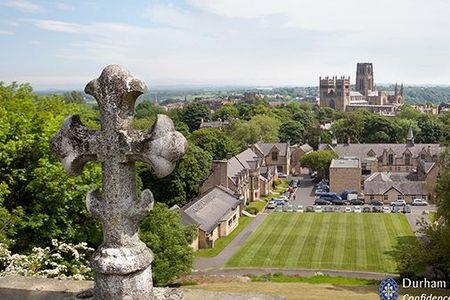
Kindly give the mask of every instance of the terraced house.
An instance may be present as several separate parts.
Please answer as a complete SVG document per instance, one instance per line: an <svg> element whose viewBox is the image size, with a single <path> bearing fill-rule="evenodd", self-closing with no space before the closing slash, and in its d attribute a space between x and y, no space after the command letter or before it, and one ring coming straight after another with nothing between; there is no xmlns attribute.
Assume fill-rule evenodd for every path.
<svg viewBox="0 0 450 300"><path fill-rule="evenodd" d="M290 171L291 152L289 143L257 143L252 146L252 149L258 156L262 158L266 166L271 166L275 167L278 173L283 173L289 175Z"/></svg>
<svg viewBox="0 0 450 300"><path fill-rule="evenodd" d="M255 153L252 149L249 148L244 151L234 156L227 160L221 160L213 161L212 169L210 174L200 188L201 194L215 186L222 186L232 191L240 199L245 203L259 199L261 195L265 195L269 193L274 181L277 177L276 167L267 165L262 157Z"/></svg>
<svg viewBox="0 0 450 300"><path fill-rule="evenodd" d="M403 144L336 144L335 139L333 144L321 144L318 149L328 149L337 153L340 158L351 158L358 159L361 166L361 173L360 178L366 200L378 199L386 202L400 199L404 199L409 201L415 198L425 198L434 193L436 184L441 172L441 168L438 162L439 154L443 151L444 146L437 144L415 144L414 137L412 129L410 127L407 137L407 143ZM343 190L351 188L346 186L346 182L342 176L336 176L330 179L330 185L335 187L339 190Z"/></svg>

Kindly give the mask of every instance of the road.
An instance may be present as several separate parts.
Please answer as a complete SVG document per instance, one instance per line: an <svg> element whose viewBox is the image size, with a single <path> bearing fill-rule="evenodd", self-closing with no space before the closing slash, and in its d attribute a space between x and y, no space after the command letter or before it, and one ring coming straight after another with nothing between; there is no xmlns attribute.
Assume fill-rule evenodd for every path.
<svg viewBox="0 0 450 300"><path fill-rule="evenodd" d="M213 257L200 257L195 260L194 265L194 269L202 271L205 270L222 268L224 265L231 257L253 232L264 220L267 216L267 213L261 213L256 216L253 221L244 228L217 256Z"/></svg>

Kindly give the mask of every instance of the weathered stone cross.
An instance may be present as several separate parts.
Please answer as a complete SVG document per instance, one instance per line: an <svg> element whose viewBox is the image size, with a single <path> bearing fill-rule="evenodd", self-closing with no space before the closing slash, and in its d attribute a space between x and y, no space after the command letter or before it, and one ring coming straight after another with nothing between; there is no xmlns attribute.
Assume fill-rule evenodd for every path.
<svg viewBox="0 0 450 300"><path fill-rule="evenodd" d="M146 216L153 206L153 196L149 190L144 190L137 200L135 178L135 161L149 163L158 177L164 177L173 172L175 161L182 157L185 152L187 144L182 134L176 131L170 118L164 115L158 115L156 122L150 132L140 132L133 129L134 109L136 98L147 90L145 83L134 77L124 68L112 64L103 70L100 77L87 84L85 92L95 97L99 105L101 130L95 132L83 126L78 115L70 116L63 125L61 130L51 139L51 151L60 157L66 171L71 175L79 175L85 163L91 160L101 161L102 165L102 192L97 189L88 193L86 201L88 210L101 221L104 237L103 243L95 252L90 262L95 272L94 298L99 299L153 299L151 264L153 257L151 250L138 238L138 224L142 218Z"/></svg>

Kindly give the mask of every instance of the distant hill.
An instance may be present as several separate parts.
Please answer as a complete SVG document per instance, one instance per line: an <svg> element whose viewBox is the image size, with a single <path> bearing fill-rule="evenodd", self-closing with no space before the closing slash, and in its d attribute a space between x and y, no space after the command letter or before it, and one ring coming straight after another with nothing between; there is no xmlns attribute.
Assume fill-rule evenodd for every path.
<svg viewBox="0 0 450 300"><path fill-rule="evenodd" d="M439 104L443 102L450 103L450 86L433 86L427 87L407 86L404 90L406 102L411 103L428 103Z"/></svg>

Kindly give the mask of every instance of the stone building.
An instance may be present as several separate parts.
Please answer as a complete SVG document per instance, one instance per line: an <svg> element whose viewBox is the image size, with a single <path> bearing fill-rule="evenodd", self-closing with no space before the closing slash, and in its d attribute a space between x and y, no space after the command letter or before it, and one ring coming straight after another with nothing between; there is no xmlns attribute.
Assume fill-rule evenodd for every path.
<svg viewBox="0 0 450 300"><path fill-rule="evenodd" d="M302 167L299 161L306 154L313 152L313 148L308 144L304 144L302 145L297 145L291 146L291 168L290 173L294 175L296 175L301 174L302 170Z"/></svg>
<svg viewBox="0 0 450 300"><path fill-rule="evenodd" d="M259 199L261 195L265 195L269 193L276 177L276 171L275 167L265 165L264 160L251 149L249 148L244 151L234 156L227 160L221 160L213 161L212 169L210 174L199 189L201 194L215 186L221 185L233 191L235 195L245 203Z"/></svg>
<svg viewBox="0 0 450 300"><path fill-rule="evenodd" d="M318 149L328 149L336 152L340 158L349 157L354 157L359 159L361 166L362 181L364 182L364 193L367 199L373 198L380 200L388 189L391 194L398 193L408 200L416 198L426 198L422 195L430 195L434 194L436 185L441 173L441 167L438 161L439 155L445 148L439 144L418 144L414 142L414 136L412 130L410 129L407 136L407 144L401 144L321 144ZM331 178L330 179L330 185L333 185ZM376 173L378 176L371 176ZM394 190L390 190L391 186Z"/></svg>
<svg viewBox="0 0 450 300"><path fill-rule="evenodd" d="M213 248L218 238L229 235L238 225L241 212L243 208L243 202L230 190L220 185L212 188L190 202L181 209L181 215L183 223L187 225L195 225L198 229L198 235L196 239L198 245L193 245L193 249L204 248Z"/></svg>
<svg viewBox="0 0 450 300"><path fill-rule="evenodd" d="M291 156L290 147L289 143L257 143L251 146L252 150L261 158L264 160L265 166L269 167L271 166L275 167L278 173L283 173L288 175L290 172L290 164Z"/></svg>
<svg viewBox="0 0 450 300"><path fill-rule="evenodd" d="M360 162L358 158L348 157L337 159L333 159L331 163L329 171L330 175L330 192L334 192L339 195L345 190L356 190L359 194L361 190L362 175L361 170L361 166Z"/></svg>
<svg viewBox="0 0 450 300"><path fill-rule="evenodd" d="M394 92L384 91L378 91L375 86L374 82L373 67L373 63L358 63L356 77L355 91L351 91L350 86L350 77L331 77L319 78L319 105L322 107L329 107L341 111L352 111L361 108L363 108L377 114L390 116L395 115L399 107L404 104L403 85L399 86L396 84Z"/></svg>

